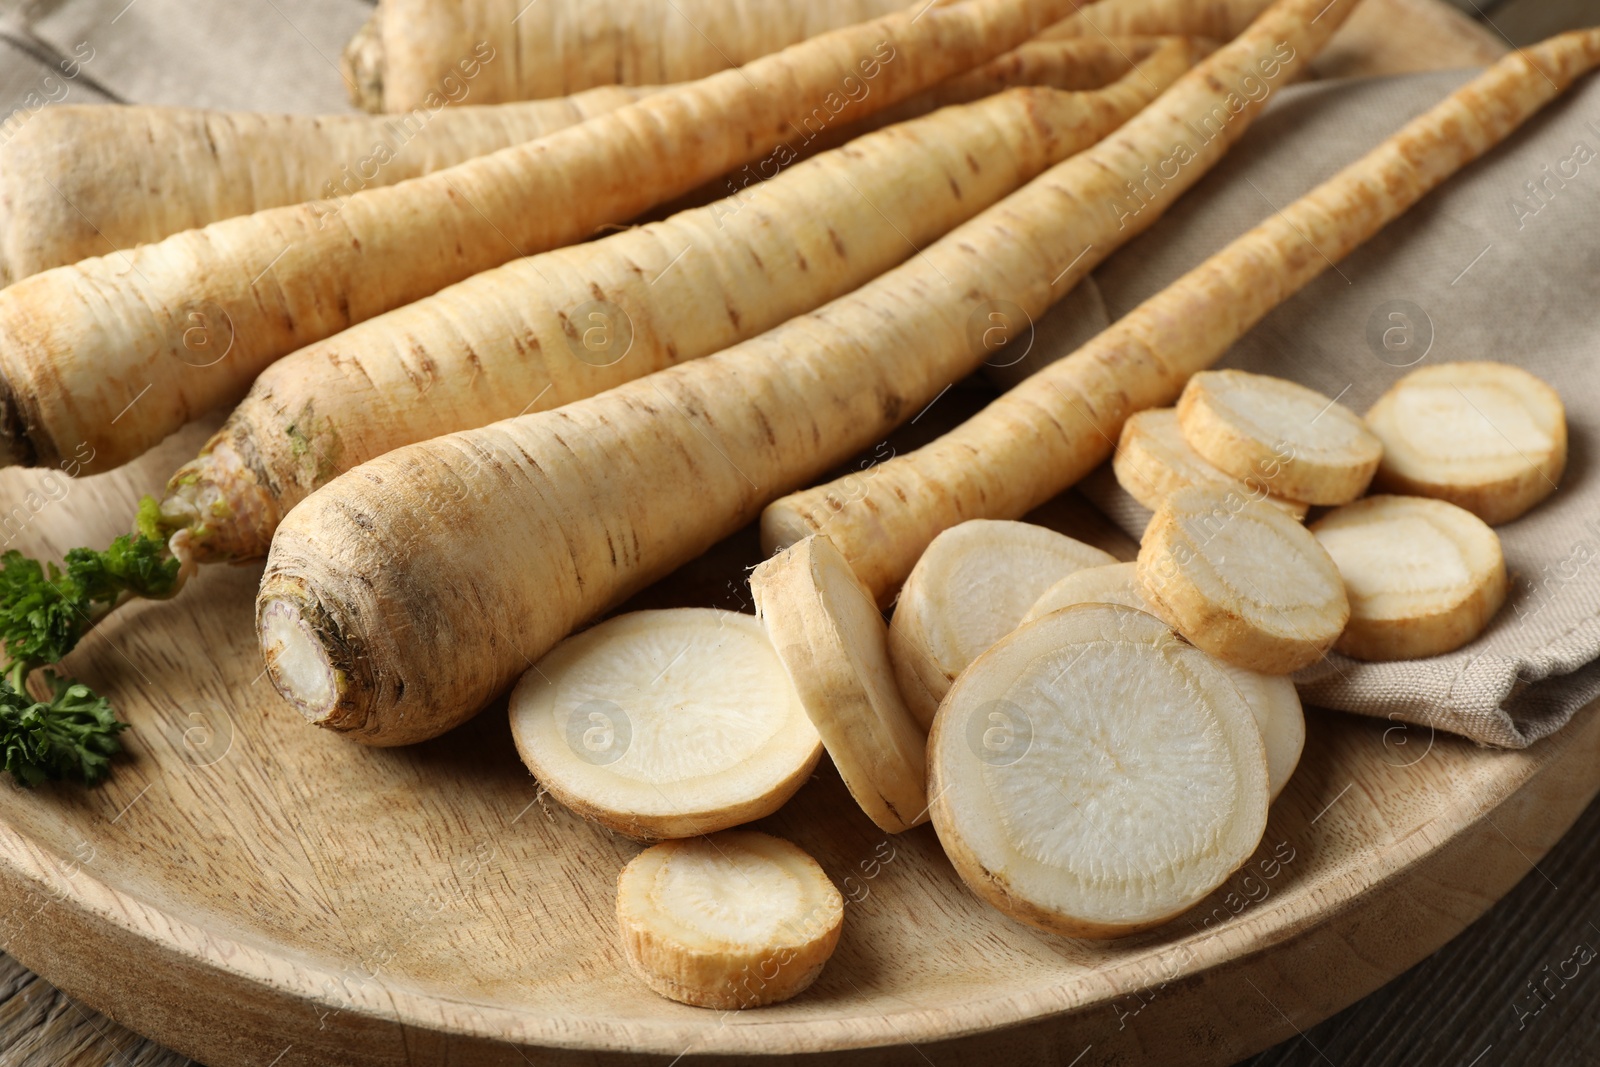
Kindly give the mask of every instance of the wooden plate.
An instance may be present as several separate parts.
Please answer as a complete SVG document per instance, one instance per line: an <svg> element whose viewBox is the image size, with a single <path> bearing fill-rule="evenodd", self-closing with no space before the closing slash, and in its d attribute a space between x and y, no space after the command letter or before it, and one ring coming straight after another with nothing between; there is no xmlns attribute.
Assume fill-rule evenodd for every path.
<svg viewBox="0 0 1600 1067"><path fill-rule="evenodd" d="M249 609L260 568L214 568L173 603L130 606L84 643L69 668L113 699L134 728L111 781L101 788L0 786L0 939L25 965L119 1021L213 1067L332 1064L617 1064L680 1056L806 1053L829 1063L1225 1064L1290 1035L1376 988L1453 936L1513 885L1569 825L1600 785L1600 719L1586 711L1565 732L1525 753L1491 752L1410 726L1329 714L1312 714L1305 762L1278 803L1259 854L1205 905L1157 933L1114 943L1079 942L1038 934L983 906L960 885L929 827L888 838L861 816L828 766L779 814L761 824L812 852L850 899L841 949L814 989L788 1005L727 1015L660 1000L626 972L612 920L614 876L637 847L542 799L513 752L503 706L436 742L401 750L364 750L304 725L262 680ZM76 483L36 472L0 471L0 526L14 548L57 555L76 543L103 544L123 527L138 491L154 488L205 436L195 426L129 469ZM744 536L649 595L658 602L732 602L756 546Z"/></svg>

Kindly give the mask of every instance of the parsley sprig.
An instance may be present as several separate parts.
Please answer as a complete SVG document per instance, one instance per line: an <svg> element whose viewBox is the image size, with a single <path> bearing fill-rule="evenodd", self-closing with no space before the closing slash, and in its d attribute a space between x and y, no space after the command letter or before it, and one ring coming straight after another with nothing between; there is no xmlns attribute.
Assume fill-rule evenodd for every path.
<svg viewBox="0 0 1600 1067"><path fill-rule="evenodd" d="M50 667L65 658L94 624L128 598L167 598L178 590L180 561L170 555L161 528L155 500L141 501L138 531L117 537L105 551L77 548L66 554L64 566L44 565L13 550L0 557L0 641L9 663L0 686L0 754L4 767L19 783L31 787L47 780L75 777L92 784L107 775L110 757L122 749L117 736L127 725L118 720L107 699L49 669L45 675L53 695L47 700L34 700L25 683L34 669Z"/></svg>

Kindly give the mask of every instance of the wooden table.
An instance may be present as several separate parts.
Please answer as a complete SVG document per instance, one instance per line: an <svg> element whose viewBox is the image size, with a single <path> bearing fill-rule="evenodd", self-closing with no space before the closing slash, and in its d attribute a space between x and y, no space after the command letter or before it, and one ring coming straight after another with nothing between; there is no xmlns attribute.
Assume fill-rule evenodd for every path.
<svg viewBox="0 0 1600 1067"><path fill-rule="evenodd" d="M1598 802L1517 887L1459 939L1387 986L1306 1033L1249 1061L1252 1067L1298 1064L1571 1063L1600 1061L1600 979L1585 970L1565 985L1545 979L1581 946L1600 945L1600 867L1600 806ZM192 1062L146 1040L71 999L0 954L0 1067L72 1067L106 1064L171 1067ZM1494 33L1435 0L1368 0L1315 66L1323 77L1340 77L1483 65L1505 51L1507 44ZM8 33L12 71L0 72L0 92L10 88L18 65L50 59L37 42ZM1535 995L1532 984L1543 981L1546 994Z"/></svg>

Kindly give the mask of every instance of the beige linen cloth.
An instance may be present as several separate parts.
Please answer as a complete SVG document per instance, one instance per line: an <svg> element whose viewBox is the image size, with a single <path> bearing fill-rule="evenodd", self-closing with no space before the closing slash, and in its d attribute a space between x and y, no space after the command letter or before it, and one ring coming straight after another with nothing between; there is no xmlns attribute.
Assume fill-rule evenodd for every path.
<svg viewBox="0 0 1600 1067"><path fill-rule="evenodd" d="M1456 177L1259 324L1229 352L1220 365L1290 377L1362 413L1409 367L1459 360L1494 359L1522 366L1555 386L1567 405L1571 452L1565 475L1549 498L1522 519L1498 528L1513 586L1507 603L1482 637L1456 653L1404 663L1361 663L1335 653L1295 677L1304 698L1316 705L1425 724L1495 746L1521 748L1558 729L1600 689L1600 471L1595 468L1600 435L1600 78L1591 78L1535 118L1506 144ZM1286 90L1222 164L1147 233L1124 249L1040 323L1029 358L1001 377L1062 355L1236 236L1347 164L1470 76L1466 71L1301 86ZM1107 471L1100 471L1085 491L1137 539L1150 512L1102 491Z"/></svg>

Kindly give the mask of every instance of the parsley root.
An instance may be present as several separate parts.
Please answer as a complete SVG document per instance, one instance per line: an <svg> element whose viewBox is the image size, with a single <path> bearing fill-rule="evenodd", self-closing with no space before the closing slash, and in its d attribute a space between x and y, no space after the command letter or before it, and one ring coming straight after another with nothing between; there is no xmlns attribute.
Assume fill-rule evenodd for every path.
<svg viewBox="0 0 1600 1067"><path fill-rule="evenodd" d="M409 111L456 73L459 61L484 43L505 57L484 67L473 89L488 103L555 97L604 84L653 85L696 79L742 64L822 33L907 8L907 0L764 0L754 4L715 0L540 0L383 0L343 54L353 103L370 111Z"/></svg>
<svg viewBox="0 0 1600 1067"><path fill-rule="evenodd" d="M368 189L343 199L276 208L183 232L156 243L36 274L0 291L0 460L52 466L82 442L94 447L97 471L128 461L198 413L240 398L263 367L282 355L515 258L577 241L770 153L808 128L848 124L1006 52L1073 8L1072 0L970 0L955 6L899 14L824 35L740 68L659 92L588 122L394 186Z"/></svg>
<svg viewBox="0 0 1600 1067"><path fill-rule="evenodd" d="M1101 0L1085 5L1075 14L1051 26L1040 34L1042 40L1079 36L1170 34L1209 38L1222 41L1230 40L1239 34L1270 5L1271 0Z"/></svg>
<svg viewBox="0 0 1600 1067"><path fill-rule="evenodd" d="M8 283L55 267L147 243L231 217L322 198L338 199L365 188L390 185L545 135L631 103L654 91L646 88L602 87L568 98L495 107L441 106L394 117L277 115L156 106L62 105L41 110L0 144L0 282Z"/></svg>
<svg viewBox="0 0 1600 1067"><path fill-rule="evenodd" d="M204 561L264 556L280 518L311 492L346 470L397 447L591 396L625 381L726 348L854 290L1063 159L1095 143L1128 119L1189 67L1188 46L1175 40L1110 88L1088 94L1042 88L1015 89L866 135L727 199L609 237L513 262L301 350L269 367L201 455L173 476L164 506L167 519L192 529L195 552Z"/></svg>
<svg viewBox="0 0 1600 1067"><path fill-rule="evenodd" d="M1227 106L1230 88L1246 78L1292 79L1355 4L1328 0L1282 0L1251 30L1204 61L1110 138L1057 166L912 258L845 297L713 356L664 370L572 404L399 448L333 479L286 515L275 534L257 605L258 631L275 687L310 721L371 744L402 744L435 736L471 716L574 627L697 555L759 514L762 504L868 447L989 356L981 325L1000 299L1038 314L1122 242L1138 233L1224 153L1262 104L1241 107L1219 136L1194 146L1187 165L1136 214L1124 206L1125 184L1165 159L1188 126Z"/></svg>

